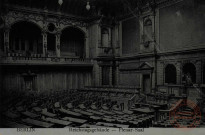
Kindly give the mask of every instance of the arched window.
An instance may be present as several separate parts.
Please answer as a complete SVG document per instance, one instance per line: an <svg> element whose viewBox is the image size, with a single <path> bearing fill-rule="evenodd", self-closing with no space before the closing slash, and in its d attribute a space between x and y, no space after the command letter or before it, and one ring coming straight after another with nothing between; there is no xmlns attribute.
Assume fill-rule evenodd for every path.
<svg viewBox="0 0 205 135"><path fill-rule="evenodd" d="M144 36L144 40L145 42L150 41L152 41L152 23L151 19L145 19L144 24L144 28L143 32Z"/></svg>
<svg viewBox="0 0 205 135"><path fill-rule="evenodd" d="M190 84L196 83L196 69L195 65L191 63L188 63L184 65L183 68L183 76L182 80L186 83L192 83Z"/></svg>
<svg viewBox="0 0 205 135"><path fill-rule="evenodd" d="M10 50L15 53L19 53L23 55L40 54L41 54L43 49L42 45L42 41L41 30L38 26L30 22L22 21L20 22L18 22L13 25L12 25L10 33Z"/></svg>
<svg viewBox="0 0 205 135"><path fill-rule="evenodd" d="M102 30L102 46L104 47L108 47L109 43L109 33L108 29L104 28Z"/></svg>
<svg viewBox="0 0 205 135"><path fill-rule="evenodd" d="M77 28L71 27L67 27L69 28L65 28L62 32L61 37L61 44L60 48L61 52L61 56L74 57L72 56L77 57L81 57L81 58L85 56L85 54L84 47L85 49L84 40L85 36L83 32Z"/></svg>
<svg viewBox="0 0 205 135"><path fill-rule="evenodd" d="M172 84L176 84L176 67L174 65L170 64L168 64L165 69L165 83Z"/></svg>

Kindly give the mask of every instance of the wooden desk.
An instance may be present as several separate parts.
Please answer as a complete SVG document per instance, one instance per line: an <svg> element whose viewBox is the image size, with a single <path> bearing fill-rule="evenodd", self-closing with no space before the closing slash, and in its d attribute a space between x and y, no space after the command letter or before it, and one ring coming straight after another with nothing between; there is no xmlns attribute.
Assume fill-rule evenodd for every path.
<svg viewBox="0 0 205 135"><path fill-rule="evenodd" d="M114 115L115 113L110 111L102 110L100 110L100 112L111 115Z"/></svg>
<svg viewBox="0 0 205 135"><path fill-rule="evenodd" d="M128 121L124 119L117 119L117 122L124 123L126 123Z"/></svg>
<svg viewBox="0 0 205 135"><path fill-rule="evenodd" d="M126 114L120 111L112 111L115 113L119 115L123 115Z"/></svg>
<svg viewBox="0 0 205 135"><path fill-rule="evenodd" d="M77 116L80 117L78 116L82 116L82 114L71 111L70 111L62 108L58 110L61 112L69 115Z"/></svg>
<svg viewBox="0 0 205 135"><path fill-rule="evenodd" d="M106 114L98 111L97 111L89 109L86 111L99 115L103 115Z"/></svg>
<svg viewBox="0 0 205 135"><path fill-rule="evenodd" d="M140 105L148 107L150 106L156 109L160 108L160 106L158 105L149 104L139 103L134 104L139 106Z"/></svg>
<svg viewBox="0 0 205 135"><path fill-rule="evenodd" d="M37 112L41 112L42 110L42 109L38 107L34 107L33 110Z"/></svg>
<svg viewBox="0 0 205 135"><path fill-rule="evenodd" d="M31 126L23 125L25 124L20 124L15 122L9 121L8 120L2 124L11 128L31 128Z"/></svg>
<svg viewBox="0 0 205 135"><path fill-rule="evenodd" d="M105 120L107 122L114 122L115 120L116 119L108 118L103 118L103 120Z"/></svg>
<svg viewBox="0 0 205 135"><path fill-rule="evenodd" d="M102 118L100 117L94 116L90 116L91 119L98 120L102 120Z"/></svg>
<svg viewBox="0 0 205 135"><path fill-rule="evenodd" d="M82 124L86 122L87 122L87 120L75 118L69 117L63 117L65 118L61 118L64 120L73 122L77 123L81 123Z"/></svg>
<svg viewBox="0 0 205 135"><path fill-rule="evenodd" d="M53 126L54 124L49 123L36 120L28 118L26 119L21 120L26 123L40 127L48 128Z"/></svg>
<svg viewBox="0 0 205 135"><path fill-rule="evenodd" d="M56 119L52 118L44 118L43 120L53 123L67 126L71 124L72 122L67 121L63 120Z"/></svg>
<svg viewBox="0 0 205 135"><path fill-rule="evenodd" d="M42 114L49 117L55 117L57 115L49 112L44 112L44 111L40 114Z"/></svg>
<svg viewBox="0 0 205 135"><path fill-rule="evenodd" d="M156 111L151 110L148 108L139 108L135 109L132 109L132 110L137 112L149 114L150 113L154 113Z"/></svg>
<svg viewBox="0 0 205 135"><path fill-rule="evenodd" d="M84 124L79 127L81 128L106 128L106 126L100 126L87 124Z"/></svg>
<svg viewBox="0 0 205 135"><path fill-rule="evenodd" d="M109 123L101 122L97 122L96 125L101 126L115 127L124 128L128 128L130 126L128 125L121 124Z"/></svg>
<svg viewBox="0 0 205 135"><path fill-rule="evenodd" d="M78 109L74 109L74 111L80 113L84 115L91 116L94 114L92 113Z"/></svg>
<svg viewBox="0 0 205 135"><path fill-rule="evenodd" d="M20 106L16 108L17 110L17 111L21 112L25 110L22 106Z"/></svg>
<svg viewBox="0 0 205 135"><path fill-rule="evenodd" d="M13 113L13 112L8 111L4 113L3 114L9 118L15 119L20 117L20 115L18 114Z"/></svg>
<svg viewBox="0 0 205 135"><path fill-rule="evenodd" d="M122 111L127 114L133 114L133 111L126 110Z"/></svg>
<svg viewBox="0 0 205 135"><path fill-rule="evenodd" d="M38 115L28 111L24 112L22 112L22 114L31 118L36 118L40 116Z"/></svg>

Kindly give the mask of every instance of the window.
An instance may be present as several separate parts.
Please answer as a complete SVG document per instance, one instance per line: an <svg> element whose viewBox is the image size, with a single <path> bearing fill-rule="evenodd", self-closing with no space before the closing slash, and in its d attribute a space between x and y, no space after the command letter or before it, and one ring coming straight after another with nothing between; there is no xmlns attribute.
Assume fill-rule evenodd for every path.
<svg viewBox="0 0 205 135"><path fill-rule="evenodd" d="M176 84L176 67L174 65L170 64L168 64L165 69L165 83L172 84Z"/></svg>
<svg viewBox="0 0 205 135"><path fill-rule="evenodd" d="M196 83L196 69L195 65L191 63L188 63L184 65L183 68L183 79L182 77L183 82L188 83L192 83L190 84Z"/></svg>
<svg viewBox="0 0 205 135"><path fill-rule="evenodd" d="M144 36L144 42L151 41L152 41L152 21L150 19L146 19L145 21L144 19L144 28L143 32Z"/></svg>
<svg viewBox="0 0 205 135"><path fill-rule="evenodd" d="M108 47L109 45L109 31L105 28L103 28L102 31L102 46L104 47Z"/></svg>

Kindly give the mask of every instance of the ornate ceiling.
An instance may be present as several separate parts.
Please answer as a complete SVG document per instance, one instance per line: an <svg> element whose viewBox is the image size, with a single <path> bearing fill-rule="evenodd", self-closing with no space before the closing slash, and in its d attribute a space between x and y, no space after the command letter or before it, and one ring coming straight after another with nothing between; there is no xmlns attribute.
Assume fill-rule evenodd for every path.
<svg viewBox="0 0 205 135"><path fill-rule="evenodd" d="M83 17L87 17L99 15L115 17L123 16L129 14L133 12L135 12L148 3L153 2L156 0L63 0L63 4L61 6L58 4L58 0L0 0L1 2L5 4L6 3L10 6L28 7L29 8L46 10L50 11L59 12L71 15L79 16ZM89 1L91 7L89 11L87 10L86 9L86 5L88 1Z"/></svg>

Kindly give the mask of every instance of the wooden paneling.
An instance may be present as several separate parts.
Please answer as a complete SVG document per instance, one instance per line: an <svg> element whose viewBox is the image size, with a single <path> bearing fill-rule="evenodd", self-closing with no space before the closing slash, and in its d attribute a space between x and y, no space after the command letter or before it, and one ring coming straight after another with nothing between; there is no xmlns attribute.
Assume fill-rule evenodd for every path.
<svg viewBox="0 0 205 135"><path fill-rule="evenodd" d="M36 84L35 88L39 91L50 90L63 90L77 88L81 88L85 86L91 85L91 71L71 71L67 72L47 72L39 73L35 74L37 75L35 84ZM3 79L2 85L3 83L3 89L8 90L20 90L24 89L23 84L24 86L24 80L21 74L15 73L7 73L3 75Z"/></svg>

